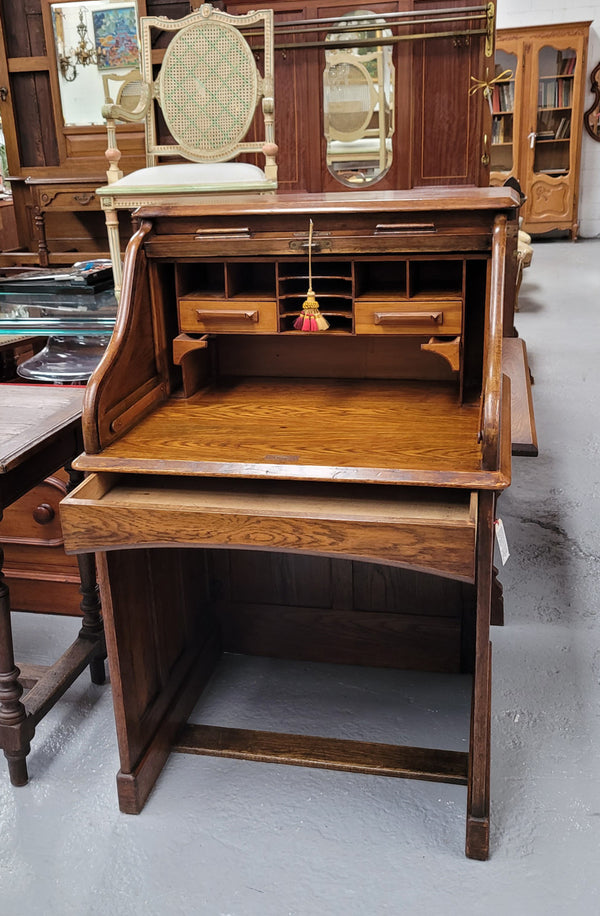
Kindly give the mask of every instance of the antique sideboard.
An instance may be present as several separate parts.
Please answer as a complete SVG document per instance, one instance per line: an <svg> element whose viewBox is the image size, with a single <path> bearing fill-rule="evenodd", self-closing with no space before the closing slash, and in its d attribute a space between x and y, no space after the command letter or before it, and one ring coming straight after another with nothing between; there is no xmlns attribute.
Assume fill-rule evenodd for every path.
<svg viewBox="0 0 600 916"><path fill-rule="evenodd" d="M501 367L505 283L514 265L519 201L510 189L433 188L401 192L204 197L185 208L163 205L138 211L139 228L126 249L122 298L113 339L87 388L83 418L85 452L75 464L88 477L60 506L67 552L97 551L120 750L119 801L123 812L140 812L171 749L457 783L467 786L467 856L482 859L488 856L491 673L490 616L498 597L492 564L496 497L511 482L510 384ZM302 612L261 616L250 602L233 627L210 587L220 557L246 553L383 567L448 585L448 602L464 595L462 625L455 644L462 669L474 673L469 751L427 749L185 724L188 716L223 650L289 657L318 659L411 667L411 651L418 667L441 670L440 639L423 596L412 607L413 630L381 630L379 656L367 631L374 615L349 607L332 609L330 626L339 638L326 641L327 613L304 640ZM309 284L309 251L314 293L330 329L309 333L295 328Z"/></svg>

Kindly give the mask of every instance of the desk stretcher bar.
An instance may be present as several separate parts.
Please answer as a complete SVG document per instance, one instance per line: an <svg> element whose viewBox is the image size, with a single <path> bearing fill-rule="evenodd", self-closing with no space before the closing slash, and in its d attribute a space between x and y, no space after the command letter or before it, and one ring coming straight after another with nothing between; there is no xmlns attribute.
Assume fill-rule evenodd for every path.
<svg viewBox="0 0 600 916"><path fill-rule="evenodd" d="M468 753L462 752L318 737L194 724L188 724L175 741L173 749L179 752L337 770L374 775L399 777L468 785Z"/></svg>

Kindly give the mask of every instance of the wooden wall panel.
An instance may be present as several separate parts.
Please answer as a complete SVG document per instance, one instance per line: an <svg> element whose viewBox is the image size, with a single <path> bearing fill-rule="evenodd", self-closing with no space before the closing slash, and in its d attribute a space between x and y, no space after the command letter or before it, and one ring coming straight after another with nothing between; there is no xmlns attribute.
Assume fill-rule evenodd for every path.
<svg viewBox="0 0 600 916"><path fill-rule="evenodd" d="M46 168L60 165L60 161L55 124L53 114L49 74L42 72L36 73L16 73L11 75L11 89L13 106L18 115L16 122L18 144L22 168Z"/></svg>
<svg viewBox="0 0 600 916"><path fill-rule="evenodd" d="M21 0L17 3L12 0L2 0L0 6L6 43L7 57L14 57L42 56L46 54L46 45L43 26L40 0Z"/></svg>

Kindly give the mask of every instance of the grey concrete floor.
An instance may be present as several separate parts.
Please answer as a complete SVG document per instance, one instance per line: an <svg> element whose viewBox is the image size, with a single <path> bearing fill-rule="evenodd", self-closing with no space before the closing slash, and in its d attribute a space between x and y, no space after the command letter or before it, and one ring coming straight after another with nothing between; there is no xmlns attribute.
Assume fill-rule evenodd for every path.
<svg viewBox="0 0 600 916"><path fill-rule="evenodd" d="M498 503L512 554L502 573L507 624L494 630L491 859L483 864L463 857L466 790L459 787L219 759L172 755L143 813L135 818L118 813L114 778L118 764L109 686L93 687L85 673L39 727L29 761L31 779L27 788L10 788L0 759L0 914L171 916L315 916L373 914L528 916L598 916L600 909L600 680L599 560L600 240L536 242L533 264L523 281L517 326L529 349L541 457L514 459L512 486ZM226 660L194 716L224 724L463 748L467 740L468 678L234 658ZM13 614L18 657L33 663L52 661L77 629L76 621Z"/></svg>

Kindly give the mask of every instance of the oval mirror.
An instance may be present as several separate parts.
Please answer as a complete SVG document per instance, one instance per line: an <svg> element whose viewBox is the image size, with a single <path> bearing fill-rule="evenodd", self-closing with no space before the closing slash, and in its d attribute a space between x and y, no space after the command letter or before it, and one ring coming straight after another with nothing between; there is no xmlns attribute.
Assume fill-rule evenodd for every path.
<svg viewBox="0 0 600 916"><path fill-rule="evenodd" d="M86 0L82 3L74 0L51 3L51 10L60 98L65 126L104 125L101 111L104 100L103 74L124 75L139 66L139 54L136 0L124 0L115 5L104 0Z"/></svg>
<svg viewBox="0 0 600 916"><path fill-rule="evenodd" d="M326 160L329 171L338 181L349 187L362 187L379 181L389 170L393 158L392 139L394 128L394 69L392 61L392 48L390 44L380 46L366 43L378 38L391 37L392 31L385 28L385 21L369 11L357 11L338 20L337 28L326 36L326 40L336 46L325 50L325 68L323 76L323 90L324 132L327 143Z"/></svg>

